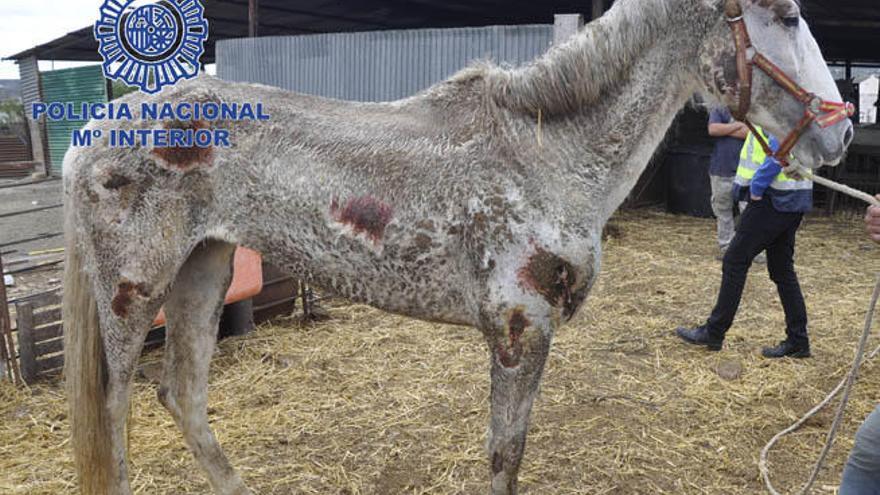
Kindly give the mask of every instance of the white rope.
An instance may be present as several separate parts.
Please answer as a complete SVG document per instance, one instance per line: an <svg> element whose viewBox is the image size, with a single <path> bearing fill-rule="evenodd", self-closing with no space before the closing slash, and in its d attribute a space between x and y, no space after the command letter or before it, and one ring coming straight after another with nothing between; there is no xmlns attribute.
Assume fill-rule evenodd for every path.
<svg viewBox="0 0 880 495"><path fill-rule="evenodd" d="M875 197L868 194L845 185L840 184L826 178L814 175L812 172L799 166L797 172L801 175L811 180L816 183L841 193L863 201L874 206L880 206L880 201Z"/></svg>
<svg viewBox="0 0 880 495"><path fill-rule="evenodd" d="M769 452L779 440L798 429L808 420L814 416L825 407L843 390L843 396L837 410L834 420L827 436L825 445L817 461L807 482L797 494L804 495L810 491L818 476L832 447L844 415L853 386L857 377L858 371L862 364L868 339L870 335L875 309L880 297L880 275L879 273L867 314L863 332L858 345L853 363L848 374L822 401L799 420L773 437L761 451L759 467L767 489L773 495L780 495L771 483L769 470L767 463ZM816 176L809 170L796 166L794 170L802 176L828 188L866 202L871 205L880 206L880 201L868 194L830 180L825 178ZM869 355L868 359L872 359L880 353L880 346Z"/></svg>

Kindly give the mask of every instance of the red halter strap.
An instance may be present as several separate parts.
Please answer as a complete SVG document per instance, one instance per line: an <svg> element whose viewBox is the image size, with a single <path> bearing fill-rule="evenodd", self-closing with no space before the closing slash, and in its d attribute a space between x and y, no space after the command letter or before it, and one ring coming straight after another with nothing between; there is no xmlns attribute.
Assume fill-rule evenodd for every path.
<svg viewBox="0 0 880 495"><path fill-rule="evenodd" d="M855 106L848 102L829 102L805 90L783 71L753 47L742 14L741 9L737 3L732 11L738 15L728 17L727 21L732 30L736 48L736 57L738 78L737 87L737 109L731 113L739 120L745 122L767 154L785 164L790 153L803 134L813 122L823 128L827 128L852 116L855 112ZM774 153L762 135L756 132L753 126L746 117L751 105L751 94L753 74L753 66L759 68L804 106L804 115L798 124L780 144L779 149Z"/></svg>

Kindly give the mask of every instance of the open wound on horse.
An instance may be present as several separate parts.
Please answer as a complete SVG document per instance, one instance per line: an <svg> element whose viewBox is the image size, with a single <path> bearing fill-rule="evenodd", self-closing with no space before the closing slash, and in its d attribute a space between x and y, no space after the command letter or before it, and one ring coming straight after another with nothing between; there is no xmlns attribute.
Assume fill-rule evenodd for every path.
<svg viewBox="0 0 880 495"><path fill-rule="evenodd" d="M116 294L111 303L111 308L114 314L121 318L127 317L129 308L135 297L149 298L150 293L145 283L135 283L124 277L117 286Z"/></svg>
<svg viewBox="0 0 880 495"><path fill-rule="evenodd" d="M368 240L375 246L379 246L384 236L386 228L393 216L393 210L391 206L371 196L361 196L348 199L344 205L340 205L338 198L333 199L330 206L330 212L333 219L344 226L346 230L355 236L362 236Z"/></svg>
<svg viewBox="0 0 880 495"><path fill-rule="evenodd" d="M171 167L185 172L200 166L210 167L213 163L214 155L213 146L199 146L196 142L170 147L156 147L151 153L160 158L163 163ZM209 124L203 120L183 121L176 120L164 123L165 130L196 131L210 129Z"/></svg>
<svg viewBox="0 0 880 495"><path fill-rule="evenodd" d="M586 295L574 290L577 280L577 273L575 267L568 261L539 247L536 251L520 269L518 275L520 285L524 288L539 293L552 307L561 307L566 321L572 317Z"/></svg>
<svg viewBox="0 0 880 495"><path fill-rule="evenodd" d="M523 345L521 338L525 330L531 323L525 316L523 308L519 307L512 311L508 317L508 330L509 342L506 347L503 342L498 342L497 349L499 359L502 365L507 368L513 368L519 365L520 360L523 353Z"/></svg>

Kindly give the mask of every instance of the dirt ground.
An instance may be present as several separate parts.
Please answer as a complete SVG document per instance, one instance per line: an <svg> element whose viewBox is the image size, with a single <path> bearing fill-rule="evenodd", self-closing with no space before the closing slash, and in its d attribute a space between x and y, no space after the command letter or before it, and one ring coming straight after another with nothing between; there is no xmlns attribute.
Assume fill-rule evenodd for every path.
<svg viewBox="0 0 880 495"><path fill-rule="evenodd" d="M713 222L643 210L618 214L616 235L606 240L603 272L581 315L558 332L534 414L520 480L521 494L763 494L757 467L759 451L770 438L818 402L845 373L853 354L878 266L878 248L867 242L856 219L810 218L800 233L797 263L810 314L814 359L769 361L759 357L760 348L783 338L784 319L774 288L762 266L753 267L738 320L720 354L686 347L671 332L677 325L701 323L715 299L721 264L714 260ZM212 368L210 420L223 446L255 494L485 494L489 469L483 450L488 414L488 358L481 336L473 329L424 323L364 307L339 304L330 309L335 319L303 328L291 321L261 328L250 336L220 342ZM20 494L72 493L74 484L67 444L68 431L63 394L57 382L22 390L0 384L0 492ZM131 474L136 494L209 493L209 488L170 418L157 402L150 364L161 358L161 351L145 356L146 370L137 380L130 431ZM771 453L771 466L776 486L789 491L804 481L822 444L832 413L825 411ZM855 430L880 397L878 363L866 364L837 444L814 493L834 493Z"/></svg>

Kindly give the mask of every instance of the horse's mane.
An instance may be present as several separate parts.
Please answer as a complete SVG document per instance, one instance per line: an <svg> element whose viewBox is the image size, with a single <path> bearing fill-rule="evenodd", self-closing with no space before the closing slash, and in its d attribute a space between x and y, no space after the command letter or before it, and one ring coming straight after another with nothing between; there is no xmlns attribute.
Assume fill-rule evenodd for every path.
<svg viewBox="0 0 880 495"><path fill-rule="evenodd" d="M540 110L549 115L569 112L597 101L605 89L616 83L651 43L655 42L670 25L676 10L686 3L679 0L619 0L600 20L589 24L577 35L568 41L552 48L545 54L527 65L512 70L485 62L473 65L454 76L450 82L480 79L484 81L488 94L500 105L514 110L535 114ZM719 6L719 0L697 0L692 3L696 10Z"/></svg>

